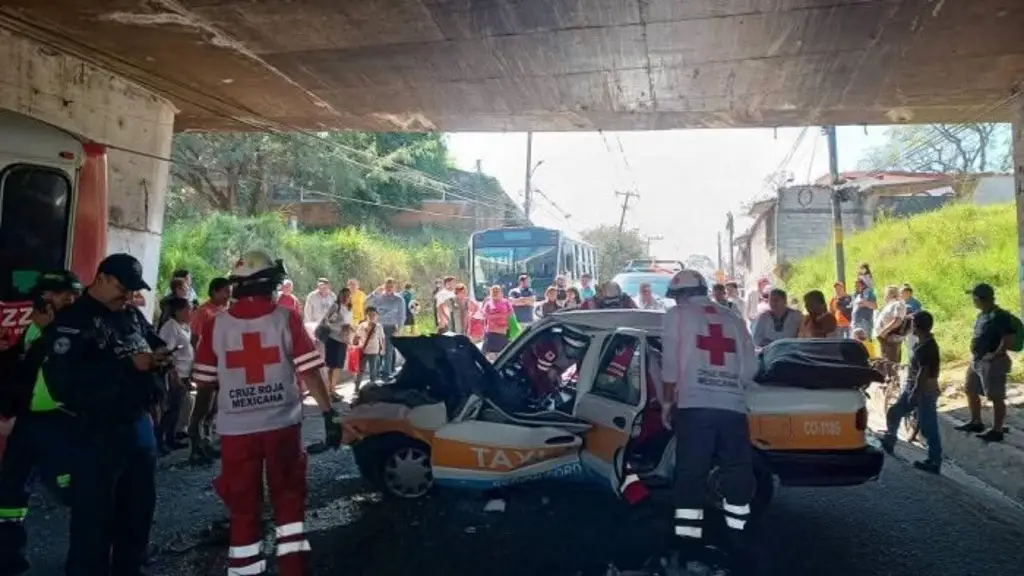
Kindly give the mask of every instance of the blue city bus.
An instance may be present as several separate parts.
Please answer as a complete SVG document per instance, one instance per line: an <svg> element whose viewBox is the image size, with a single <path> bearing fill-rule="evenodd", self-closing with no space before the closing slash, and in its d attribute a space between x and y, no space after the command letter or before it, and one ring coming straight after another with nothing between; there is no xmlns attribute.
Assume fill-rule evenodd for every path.
<svg viewBox="0 0 1024 576"><path fill-rule="evenodd" d="M531 286L539 300L545 289L554 283L555 277L560 274L565 276L571 285L575 284L584 273L596 279L598 273L596 253L593 246L560 230L538 227L509 227L474 232L470 238L469 257L469 274L474 296L479 302L487 298L489 286L500 285L507 293L518 284L518 277L526 273L531 279Z"/></svg>

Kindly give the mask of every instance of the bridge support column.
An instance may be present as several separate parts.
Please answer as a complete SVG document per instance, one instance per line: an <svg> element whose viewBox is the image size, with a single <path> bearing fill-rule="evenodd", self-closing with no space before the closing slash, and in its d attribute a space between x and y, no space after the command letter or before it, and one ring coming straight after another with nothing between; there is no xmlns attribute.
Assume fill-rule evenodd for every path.
<svg viewBox="0 0 1024 576"><path fill-rule="evenodd" d="M108 146L108 252L129 252L143 263L147 283L155 286L158 270L162 228L169 167L167 162L156 159L170 156L175 110L169 102L116 75L24 38L0 30L0 61L5 63L4 83L0 83L0 107L40 120L84 139Z"/></svg>
<svg viewBox="0 0 1024 576"><path fill-rule="evenodd" d="M1024 309L1024 98L1020 98L1012 102L1013 110L1012 133L1013 138L1012 147L1015 183L1015 198L1018 241L1018 266L1019 298L1022 312Z"/></svg>

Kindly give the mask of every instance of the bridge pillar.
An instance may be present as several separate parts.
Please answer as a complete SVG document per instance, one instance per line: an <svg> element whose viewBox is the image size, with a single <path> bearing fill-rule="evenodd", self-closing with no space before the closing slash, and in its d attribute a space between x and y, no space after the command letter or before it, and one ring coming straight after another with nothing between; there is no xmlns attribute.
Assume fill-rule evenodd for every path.
<svg viewBox="0 0 1024 576"><path fill-rule="evenodd" d="M19 36L0 31L0 61L5 63L4 81L0 85L0 107L43 121L84 139L108 146L108 252L129 252L143 263L147 283L155 286L158 270L165 200L169 166L167 162L156 159L170 155L175 109L169 102L116 75Z"/></svg>
<svg viewBox="0 0 1024 576"><path fill-rule="evenodd" d="M1012 132L1013 138L1012 147L1015 183L1015 197L1018 240L1018 265L1019 297L1022 311L1024 311L1024 99L1018 99L1012 102L1013 109Z"/></svg>

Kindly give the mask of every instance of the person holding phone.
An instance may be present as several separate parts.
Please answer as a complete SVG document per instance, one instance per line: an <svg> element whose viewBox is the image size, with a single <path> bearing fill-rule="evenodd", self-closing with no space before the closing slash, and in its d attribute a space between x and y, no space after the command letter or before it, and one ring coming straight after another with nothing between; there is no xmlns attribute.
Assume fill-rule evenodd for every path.
<svg viewBox="0 0 1024 576"><path fill-rule="evenodd" d="M190 327L193 313L192 305L187 299L179 297L171 297L166 302L168 317L159 330L159 336L167 345L170 350L172 367L166 374L166 399L156 435L158 452L162 456L168 455L170 451L182 449L189 446L176 438L176 431L180 413L190 389L190 380L194 357L194 350L191 343L192 335Z"/></svg>
<svg viewBox="0 0 1024 576"><path fill-rule="evenodd" d="M162 399L162 371L172 363L170 351L140 310L130 304L134 291L151 289L143 278L142 264L130 254L120 253L105 257L82 297L60 312L43 334L47 355L42 370L53 398L75 416L71 438L73 455L70 460L71 488L71 512L67 576L92 576L96 574L139 574L146 563L155 504L155 434L149 410Z"/></svg>

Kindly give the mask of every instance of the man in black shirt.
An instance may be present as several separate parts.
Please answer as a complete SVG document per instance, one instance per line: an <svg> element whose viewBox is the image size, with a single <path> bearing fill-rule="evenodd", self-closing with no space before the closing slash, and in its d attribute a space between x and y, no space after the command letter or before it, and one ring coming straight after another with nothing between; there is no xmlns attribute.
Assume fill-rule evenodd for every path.
<svg viewBox="0 0 1024 576"><path fill-rule="evenodd" d="M1011 362L1007 352L1013 345L1015 334L1014 326L1010 314L996 305L993 286L984 283L976 285L969 293L973 296L974 305L979 310L971 343L972 360L967 369L965 385L971 421L957 428L962 431L975 432L982 440L999 442L1003 441L1003 430L1006 412L1005 401L1007 377L1011 367ZM993 416L993 426L986 431L981 416L981 395L987 398L992 402Z"/></svg>
<svg viewBox="0 0 1024 576"><path fill-rule="evenodd" d="M74 455L70 464L71 482L71 511L67 576L92 576L100 574L139 575L146 559L155 503L155 436L148 410L160 399L162 372L170 362L170 352L138 308L128 305L133 292L150 288L142 278L142 265L133 257L124 253L111 255L100 263L95 279L82 297L60 312L43 333L48 356L42 371L52 395L75 415L72 440Z"/></svg>
<svg viewBox="0 0 1024 576"><path fill-rule="evenodd" d="M939 393L938 381L940 362L939 348L932 334L933 319L931 314L923 310L908 317L903 326L908 332L912 332L916 338L916 343L911 352L911 357L906 379L900 396L887 413L887 431L882 444L887 453L892 454L897 438L896 434L901 420L916 409L918 417L918 425L927 442L928 454L926 460L914 462L915 468L933 473L939 473L942 459L941 439L939 434L937 408Z"/></svg>

